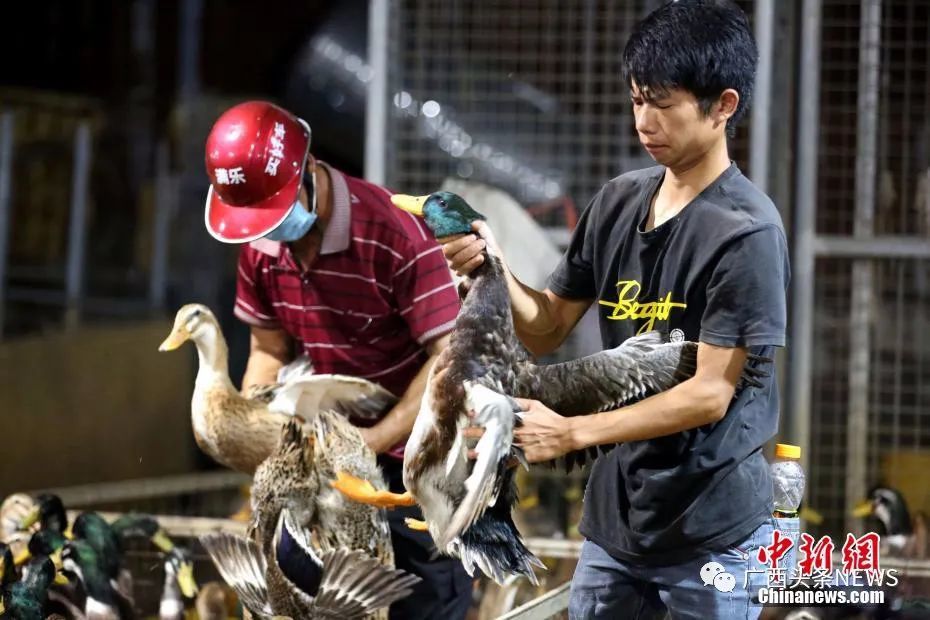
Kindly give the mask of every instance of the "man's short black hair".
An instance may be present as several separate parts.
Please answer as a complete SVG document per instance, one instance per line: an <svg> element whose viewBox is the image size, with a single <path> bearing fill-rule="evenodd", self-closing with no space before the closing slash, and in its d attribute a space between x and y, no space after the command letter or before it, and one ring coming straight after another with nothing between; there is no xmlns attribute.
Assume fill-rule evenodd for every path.
<svg viewBox="0 0 930 620"><path fill-rule="evenodd" d="M731 131L748 109L752 95L758 53L747 15L736 5L726 0L677 0L660 7L635 26L624 50L622 60L624 79L632 85L634 81L641 90L646 90L646 100L660 97L669 89L678 88L688 91L696 97L704 114L709 113L711 106L725 89L731 88L739 92L740 100L737 109L727 125Z"/></svg>

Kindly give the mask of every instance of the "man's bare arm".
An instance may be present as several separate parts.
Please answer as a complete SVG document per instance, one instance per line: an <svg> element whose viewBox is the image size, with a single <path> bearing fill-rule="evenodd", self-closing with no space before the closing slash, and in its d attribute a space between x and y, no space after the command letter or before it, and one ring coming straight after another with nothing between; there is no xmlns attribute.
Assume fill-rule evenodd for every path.
<svg viewBox="0 0 930 620"><path fill-rule="evenodd" d="M387 415L374 426L360 430L367 444L377 453L384 453L408 437L418 414L430 369L440 353L449 345L450 335L446 335L429 342L426 348L430 356L420 369L398 402Z"/></svg>
<svg viewBox="0 0 930 620"><path fill-rule="evenodd" d="M247 394L250 388L256 385L265 385L277 382L277 371L291 361L291 339L285 331L280 329L267 329L251 326L251 334L250 353L242 382L242 393Z"/></svg>

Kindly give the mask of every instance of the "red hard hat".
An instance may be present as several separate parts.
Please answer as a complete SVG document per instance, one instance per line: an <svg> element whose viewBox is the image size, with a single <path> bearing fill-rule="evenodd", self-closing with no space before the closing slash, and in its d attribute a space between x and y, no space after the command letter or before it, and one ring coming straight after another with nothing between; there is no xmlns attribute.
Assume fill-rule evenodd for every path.
<svg viewBox="0 0 930 620"><path fill-rule="evenodd" d="M220 241L230 243L245 243L264 236L276 228L285 218L293 206L299 193L310 145L310 128L304 121L272 103L261 101L251 101L236 105L222 114L212 128L206 142L205 164L211 184L206 202L205 223L210 234Z"/></svg>

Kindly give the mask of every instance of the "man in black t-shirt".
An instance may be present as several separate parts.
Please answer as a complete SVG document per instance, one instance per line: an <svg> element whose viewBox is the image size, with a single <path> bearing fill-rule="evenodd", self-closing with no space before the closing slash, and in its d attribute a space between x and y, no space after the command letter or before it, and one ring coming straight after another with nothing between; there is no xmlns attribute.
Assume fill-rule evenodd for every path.
<svg viewBox="0 0 930 620"><path fill-rule="evenodd" d="M596 303L603 346L609 349L650 328L699 343L696 376L672 389L615 411L566 418L535 401L520 401L527 412L515 438L531 462L550 460L576 449L605 444L621 444L595 462L588 485L580 531L586 537L572 586L570 612L572 618L652 617L670 611L673 617L718 618L757 617L761 608L752 602L752 590L766 581L756 550L771 543L774 529L797 539L797 519L773 519L772 484L762 447L777 431L779 401L774 371L759 388L737 386L749 353L770 356L785 344L786 292L789 273L785 235L777 208L728 158L727 133L745 114L751 97L757 54L745 13L727 1L679 0L656 10L635 27L622 56L639 139L659 166L622 175L607 183L584 211L564 257L543 292L530 289L508 274L515 326L525 345L538 356L555 350L590 306ZM464 276L482 262L481 250L496 243L486 224L475 222L476 233L447 242L443 249L452 269ZM791 566L789 554L779 565Z"/></svg>

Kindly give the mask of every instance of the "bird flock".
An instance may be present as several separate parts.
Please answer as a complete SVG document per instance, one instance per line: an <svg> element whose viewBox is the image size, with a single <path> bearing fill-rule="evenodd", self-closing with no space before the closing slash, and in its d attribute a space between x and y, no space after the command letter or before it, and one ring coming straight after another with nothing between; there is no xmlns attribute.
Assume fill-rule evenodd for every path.
<svg viewBox="0 0 930 620"><path fill-rule="evenodd" d="M134 576L127 567L126 551L131 540L141 541L158 553L164 568L165 579L161 596L159 617L165 620L182 620L188 603L199 595L189 551L171 540L153 516L129 512L110 523L95 511L78 512L70 522L61 498L53 494L41 494L35 497L18 494L5 499L0 512L0 616L17 620L35 620L51 618L109 620L137 618L133 584ZM207 592L214 597L215 586Z"/></svg>

